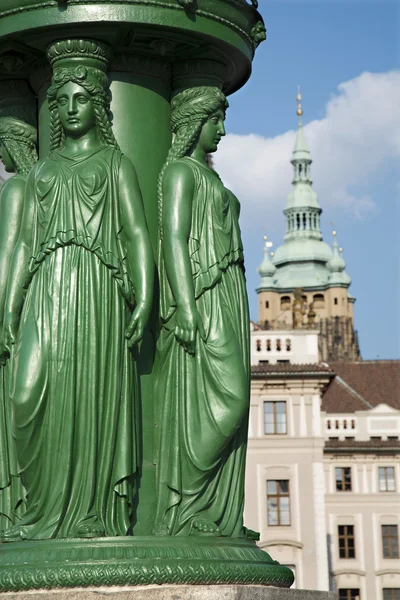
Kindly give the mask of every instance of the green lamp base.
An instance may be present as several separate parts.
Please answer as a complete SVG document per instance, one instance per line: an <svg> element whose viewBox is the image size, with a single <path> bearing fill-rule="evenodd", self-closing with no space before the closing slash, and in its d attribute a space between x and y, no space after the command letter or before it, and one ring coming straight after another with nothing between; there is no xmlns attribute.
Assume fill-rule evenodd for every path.
<svg viewBox="0 0 400 600"><path fill-rule="evenodd" d="M113 538L54 540L10 543L0 544L0 592L46 589L106 586L138 586L159 584L204 585L245 584L290 587L293 581L292 571L276 562L265 552L258 548L254 541L248 539L203 537L121 537Z"/></svg>

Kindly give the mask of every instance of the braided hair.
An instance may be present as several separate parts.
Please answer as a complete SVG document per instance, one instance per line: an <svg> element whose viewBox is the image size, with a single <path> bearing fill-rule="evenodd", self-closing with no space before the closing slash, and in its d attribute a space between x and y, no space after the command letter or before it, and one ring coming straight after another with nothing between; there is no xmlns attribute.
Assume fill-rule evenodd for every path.
<svg viewBox="0 0 400 600"><path fill-rule="evenodd" d="M107 145L118 148L118 144L113 133L110 121L110 102L109 83L107 75L100 70L94 67L80 65L73 67L63 67L55 68L53 73L52 84L49 89L47 95L50 112L50 150L53 151L58 149L63 144L65 137L64 131L59 116L56 96L59 89L68 82L72 82L81 86L91 97L94 107L96 123L102 142Z"/></svg>
<svg viewBox="0 0 400 600"><path fill-rule="evenodd" d="M173 136L173 141L165 162L160 173L158 180L158 215L160 236L161 240L163 236L162 220L163 206L163 177L168 166L173 162L189 155L198 141L203 126L210 117L221 108L225 111L228 107L228 103L224 94L217 87L199 86L201 87L190 88L179 93L173 98L171 105L171 125Z"/></svg>
<svg viewBox="0 0 400 600"><path fill-rule="evenodd" d="M37 131L35 127L15 117L8 116L0 118L0 145L3 146L9 155L13 164L15 173L26 176L38 159L36 146L37 140Z"/></svg>

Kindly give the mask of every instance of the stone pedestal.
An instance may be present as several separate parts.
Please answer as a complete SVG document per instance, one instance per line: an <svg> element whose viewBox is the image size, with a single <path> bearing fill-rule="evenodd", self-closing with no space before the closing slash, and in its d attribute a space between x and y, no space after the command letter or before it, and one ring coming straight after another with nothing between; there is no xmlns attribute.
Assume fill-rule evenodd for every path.
<svg viewBox="0 0 400 600"><path fill-rule="evenodd" d="M9 600L337 600L337 594L330 592L286 589L261 586L225 585L227 586L147 586L131 588L93 588L88 590L78 589L38 592L34 593L14 593L0 594L0 599Z"/></svg>

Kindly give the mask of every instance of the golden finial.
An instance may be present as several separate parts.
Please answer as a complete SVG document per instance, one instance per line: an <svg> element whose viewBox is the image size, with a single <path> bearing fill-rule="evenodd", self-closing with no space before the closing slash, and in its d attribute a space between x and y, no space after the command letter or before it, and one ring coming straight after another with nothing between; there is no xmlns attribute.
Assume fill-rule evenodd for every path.
<svg viewBox="0 0 400 600"><path fill-rule="evenodd" d="M268 238L265 234L263 237L264 241L267 241Z"/></svg>
<svg viewBox="0 0 400 600"><path fill-rule="evenodd" d="M336 230L333 230L332 234L335 238L337 234Z"/></svg>
<svg viewBox="0 0 400 600"><path fill-rule="evenodd" d="M298 93L296 98L297 108L297 114L300 118L303 114L302 106L301 104L302 96L300 88L300 86L298 86Z"/></svg>
<svg viewBox="0 0 400 600"><path fill-rule="evenodd" d="M339 247L339 252L342 253L343 253L343 247Z"/></svg>
<svg viewBox="0 0 400 600"><path fill-rule="evenodd" d="M275 253L274 251L271 251L270 254L271 257L274 257Z"/></svg>

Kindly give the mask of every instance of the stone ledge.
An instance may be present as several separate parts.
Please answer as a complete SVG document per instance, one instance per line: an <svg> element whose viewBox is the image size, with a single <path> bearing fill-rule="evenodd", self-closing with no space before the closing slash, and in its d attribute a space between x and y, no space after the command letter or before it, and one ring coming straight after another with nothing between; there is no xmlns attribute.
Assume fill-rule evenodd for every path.
<svg viewBox="0 0 400 600"><path fill-rule="evenodd" d="M128 588L106 587L102 588L59 590L47 590L31 592L7 593L0 594L0 600L85 600L105 600L337 600L337 594L332 592L288 589L260 586L230 585L220 586L144 586Z"/></svg>

